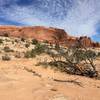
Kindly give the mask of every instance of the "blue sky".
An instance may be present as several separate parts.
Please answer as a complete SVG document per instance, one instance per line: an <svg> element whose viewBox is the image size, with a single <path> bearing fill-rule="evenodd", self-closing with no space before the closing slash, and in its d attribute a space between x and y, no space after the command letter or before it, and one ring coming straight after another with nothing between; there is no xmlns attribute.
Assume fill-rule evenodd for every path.
<svg viewBox="0 0 100 100"><path fill-rule="evenodd" d="M86 35L91 37L93 40L98 41L100 42L100 0L0 0L0 24L3 25L9 25L28 26L41 26L39 25L46 26L50 26L54 27L61 28L65 29L68 34L75 36L82 36Z"/></svg>

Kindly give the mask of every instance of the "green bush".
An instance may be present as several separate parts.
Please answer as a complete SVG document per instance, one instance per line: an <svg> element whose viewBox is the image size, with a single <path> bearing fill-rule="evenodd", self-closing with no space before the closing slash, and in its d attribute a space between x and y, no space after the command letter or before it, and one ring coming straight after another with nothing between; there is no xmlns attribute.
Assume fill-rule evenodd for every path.
<svg viewBox="0 0 100 100"><path fill-rule="evenodd" d="M47 45L43 45L38 43L38 45L37 43L34 49L34 51L36 54L40 54L45 52L46 46Z"/></svg>

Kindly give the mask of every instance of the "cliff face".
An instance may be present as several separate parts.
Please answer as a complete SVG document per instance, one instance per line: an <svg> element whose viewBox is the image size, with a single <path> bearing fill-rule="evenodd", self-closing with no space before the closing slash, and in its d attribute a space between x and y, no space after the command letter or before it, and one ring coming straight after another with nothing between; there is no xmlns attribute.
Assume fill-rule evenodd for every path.
<svg viewBox="0 0 100 100"><path fill-rule="evenodd" d="M91 40L92 39L85 36L86 37L79 37L81 38L69 36L63 29L59 29L50 27L48 28L40 26L29 27L25 27L9 26L0 26L0 36L5 36L14 37L33 38L37 39L38 41L42 41L46 40L50 42L51 43L57 43L59 42L61 44L65 44L63 45L69 46L74 45L77 41L81 42L84 46L89 47L99 47L100 45L99 43L95 43Z"/></svg>
<svg viewBox="0 0 100 100"><path fill-rule="evenodd" d="M0 26L0 35L3 36L7 35L10 36L17 37L30 38L34 38L40 41L43 40L53 41L55 39L53 38L56 34L60 34L62 38L67 36L66 32L64 30L60 29L52 28L53 27L47 28L39 26L31 27L21 27L7 26Z"/></svg>
<svg viewBox="0 0 100 100"><path fill-rule="evenodd" d="M40 26L28 27L22 27L8 26L0 26L0 36L3 36L16 37L30 38L34 38L37 39L39 41L47 40L48 41L52 43L53 43L57 40L61 40L58 42L61 42L68 37L67 33L62 29L59 29L50 27L48 28Z"/></svg>
<svg viewBox="0 0 100 100"><path fill-rule="evenodd" d="M90 38L86 36L82 37L80 37L79 40L83 45L87 47L91 47L93 42L92 42L91 38Z"/></svg>
<svg viewBox="0 0 100 100"><path fill-rule="evenodd" d="M84 36L82 37L80 37L79 40L84 46L89 47L100 47L100 43L92 41L90 37Z"/></svg>

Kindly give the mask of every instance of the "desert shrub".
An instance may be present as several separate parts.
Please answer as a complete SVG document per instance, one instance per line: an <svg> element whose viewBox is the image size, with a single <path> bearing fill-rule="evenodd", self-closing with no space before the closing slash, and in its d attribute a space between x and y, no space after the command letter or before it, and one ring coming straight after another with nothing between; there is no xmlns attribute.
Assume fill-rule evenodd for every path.
<svg viewBox="0 0 100 100"><path fill-rule="evenodd" d="M90 77L95 77L99 74L98 73L96 70L95 63L94 65L94 60L96 56L95 52L94 52L90 50L89 50L81 45L82 46L74 45L76 46L68 47L66 50L62 48L59 45L59 49L57 46L57 49L55 49L56 47L53 49L48 49L50 50L54 50L54 52L50 51L49 52L48 54L52 56L51 57L54 59L50 61L49 64L55 68L60 69L58 70L62 71L72 74L82 75ZM57 58L59 57L60 59ZM61 59L62 58L64 59Z"/></svg>
<svg viewBox="0 0 100 100"><path fill-rule="evenodd" d="M12 44L14 44L14 41L12 41Z"/></svg>
<svg viewBox="0 0 100 100"><path fill-rule="evenodd" d="M36 57L34 50L33 49L31 50L26 52L24 56L26 58L32 58Z"/></svg>
<svg viewBox="0 0 100 100"><path fill-rule="evenodd" d="M91 50L88 50L85 52L85 56L89 58L94 59L96 57L96 53L95 52Z"/></svg>
<svg viewBox="0 0 100 100"><path fill-rule="evenodd" d="M15 42L18 43L20 41L17 39L15 39Z"/></svg>
<svg viewBox="0 0 100 100"><path fill-rule="evenodd" d="M7 46L5 46L4 49L5 52L13 52L15 51L11 49Z"/></svg>
<svg viewBox="0 0 100 100"><path fill-rule="evenodd" d="M97 56L100 57L100 53L99 51Z"/></svg>
<svg viewBox="0 0 100 100"><path fill-rule="evenodd" d="M46 46L47 45L43 45L38 43L39 44L36 44L35 48L31 50L26 52L25 55L26 58L31 58L35 57L35 56L45 52Z"/></svg>
<svg viewBox="0 0 100 100"><path fill-rule="evenodd" d="M55 49L58 50L60 49L59 43L56 43L55 45Z"/></svg>
<svg viewBox="0 0 100 100"><path fill-rule="evenodd" d="M20 52L16 52L15 57L17 58L21 58L22 57Z"/></svg>
<svg viewBox="0 0 100 100"><path fill-rule="evenodd" d="M0 38L0 44L4 43L3 42L2 38L1 40Z"/></svg>
<svg viewBox="0 0 100 100"><path fill-rule="evenodd" d="M4 31L4 36L7 37L9 37L9 33L5 32Z"/></svg>
<svg viewBox="0 0 100 100"><path fill-rule="evenodd" d="M48 40L44 40L43 43L49 43Z"/></svg>
<svg viewBox="0 0 100 100"><path fill-rule="evenodd" d="M36 39L32 39L32 44L34 45L38 44L38 40Z"/></svg>
<svg viewBox="0 0 100 100"><path fill-rule="evenodd" d="M27 48L31 45L27 43L28 44L25 44L26 49Z"/></svg>
<svg viewBox="0 0 100 100"><path fill-rule="evenodd" d="M11 57L9 55L5 54L6 55L2 56L2 60L7 61L11 60Z"/></svg>
<svg viewBox="0 0 100 100"><path fill-rule="evenodd" d="M37 44L36 45L34 49L34 51L37 55L38 54L44 53L47 48L47 46L39 43Z"/></svg>
<svg viewBox="0 0 100 100"><path fill-rule="evenodd" d="M25 42L25 38L21 38L21 41L24 42Z"/></svg>
<svg viewBox="0 0 100 100"><path fill-rule="evenodd" d="M77 47L73 48L69 48L68 52L67 50L67 55L70 60L75 63L80 63L81 61L85 61L91 59L93 60L94 58L95 60L96 54L94 51L90 50L86 50L79 48L75 48ZM70 54L70 55L69 56L69 54Z"/></svg>

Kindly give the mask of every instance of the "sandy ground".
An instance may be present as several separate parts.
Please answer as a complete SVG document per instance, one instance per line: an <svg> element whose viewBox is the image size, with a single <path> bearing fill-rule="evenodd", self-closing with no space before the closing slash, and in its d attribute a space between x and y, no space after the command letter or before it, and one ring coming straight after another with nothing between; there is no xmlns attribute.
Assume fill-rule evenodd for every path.
<svg viewBox="0 0 100 100"><path fill-rule="evenodd" d="M48 68L49 69L45 69L41 66L35 66L36 62L36 60L32 60L31 58L30 60L24 59L20 59L22 60L5 61L0 61L0 100L100 100L100 80L97 80L84 77L75 75L70 75L56 71L54 71Z"/></svg>

